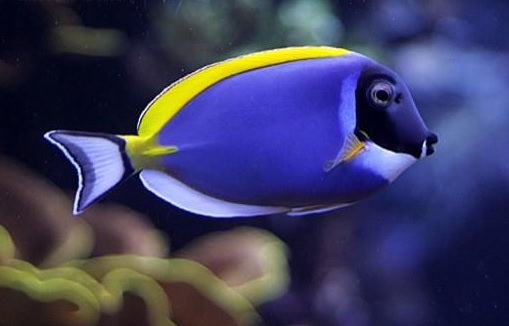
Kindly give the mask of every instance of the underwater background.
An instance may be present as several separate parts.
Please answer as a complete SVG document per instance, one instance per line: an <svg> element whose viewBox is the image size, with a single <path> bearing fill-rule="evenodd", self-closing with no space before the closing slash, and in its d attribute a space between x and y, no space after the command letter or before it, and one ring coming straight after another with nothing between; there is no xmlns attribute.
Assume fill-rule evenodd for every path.
<svg viewBox="0 0 509 326"><path fill-rule="evenodd" d="M0 325L348 325L509 325L509 151L509 19L509 2L502 0L380 0L376 1L326 0L91 0L87 1L47 0L3 0L0 7ZM49 129L64 129L135 134L137 117L154 96L172 82L202 66L243 53L291 45L329 45L347 48L370 56L398 72L407 83L425 122L441 138L434 155L411 168L387 189L351 207L315 216L289 217L284 215L233 219L215 219L196 216L169 205L146 191L137 178L132 178L80 217L72 217L70 200L77 183L74 169L42 136Z"/></svg>

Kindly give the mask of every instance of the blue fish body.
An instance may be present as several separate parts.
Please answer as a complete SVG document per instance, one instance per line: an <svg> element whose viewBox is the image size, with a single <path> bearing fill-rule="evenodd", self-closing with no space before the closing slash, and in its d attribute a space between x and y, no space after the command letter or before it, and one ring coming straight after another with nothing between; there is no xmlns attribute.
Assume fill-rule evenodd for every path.
<svg viewBox="0 0 509 326"><path fill-rule="evenodd" d="M326 174L322 165L338 153L345 140L346 134L353 129L355 109L353 102L342 100L353 95L348 91L354 88L359 69L359 60L344 60L336 58L326 58L288 63L256 70L231 77L214 85L201 93L189 103L161 130L160 141L166 145L179 144L180 155L168 155L163 160L166 171L196 189L213 196L231 201L262 205L313 205L322 203L351 202L384 185L387 181L369 171L363 171L362 166L345 166ZM348 182L353 176L356 182Z"/></svg>
<svg viewBox="0 0 509 326"><path fill-rule="evenodd" d="M171 86L150 104L140 119L140 136L118 136L60 131L49 132L46 137L62 149L79 170L80 182L75 204L75 212L79 212L95 201L107 190L132 173L141 170L142 183L158 196L182 208L198 214L220 217L247 216L277 213L303 214L328 210L355 202L386 186L418 159L432 153L436 137L428 131L414 106L408 89L395 73L364 56L342 49L316 48L277 49L272 53L282 58L277 60L270 57L271 51L257 54L264 62L240 58L217 64L198 72L188 80L184 79ZM102 164L96 154L101 146L100 138L105 141L105 147L117 146L116 165ZM157 103L186 97L169 118L165 117L165 107ZM186 83L195 82L203 88L190 95ZM301 56L294 60L286 60L278 51ZM122 169L122 175L111 178L107 172L112 169ZM211 82L207 74L215 69L218 81ZM87 190L86 169L94 173ZM238 70L234 73L222 73L221 64L226 71L232 67ZM199 84L200 73L209 85ZM307 54L305 49L313 49L313 54Z"/></svg>

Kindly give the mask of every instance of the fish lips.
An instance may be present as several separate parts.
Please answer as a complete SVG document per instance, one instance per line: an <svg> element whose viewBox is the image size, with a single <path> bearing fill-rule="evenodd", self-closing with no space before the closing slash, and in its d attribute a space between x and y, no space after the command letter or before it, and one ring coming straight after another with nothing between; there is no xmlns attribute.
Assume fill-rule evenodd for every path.
<svg viewBox="0 0 509 326"><path fill-rule="evenodd" d="M429 132L429 135L428 135L423 143L423 147L421 151L421 156L423 157L432 155L435 151L434 147L432 147L438 143L438 137L435 133Z"/></svg>
<svg viewBox="0 0 509 326"><path fill-rule="evenodd" d="M397 147L397 152L402 152L410 154L416 158L419 159L432 155L435 151L434 145L438 144L438 136L434 133L428 131L426 137L422 141L409 144L403 144Z"/></svg>

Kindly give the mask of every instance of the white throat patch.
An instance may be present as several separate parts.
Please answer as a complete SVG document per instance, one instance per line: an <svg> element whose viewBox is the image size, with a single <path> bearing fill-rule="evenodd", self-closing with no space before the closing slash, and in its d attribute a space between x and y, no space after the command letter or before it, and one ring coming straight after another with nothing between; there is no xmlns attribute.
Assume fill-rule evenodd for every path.
<svg viewBox="0 0 509 326"><path fill-rule="evenodd" d="M398 176L418 160L410 154L400 153L396 153L381 147L372 142L368 141L364 150L358 157L360 163L363 167L372 171L376 174L381 176L390 182L394 181Z"/></svg>

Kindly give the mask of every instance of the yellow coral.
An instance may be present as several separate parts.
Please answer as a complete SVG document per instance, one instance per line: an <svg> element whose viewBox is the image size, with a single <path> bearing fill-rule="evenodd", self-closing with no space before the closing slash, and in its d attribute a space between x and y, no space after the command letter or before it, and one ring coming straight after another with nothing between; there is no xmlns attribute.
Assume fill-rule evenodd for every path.
<svg viewBox="0 0 509 326"><path fill-rule="evenodd" d="M0 225L0 262L4 262L5 261L13 258L15 253L15 247L10 236L8 232L4 227Z"/></svg>
<svg viewBox="0 0 509 326"><path fill-rule="evenodd" d="M4 265L0 266L0 289L8 289L22 293L34 301L45 303L49 306L64 302L69 303L73 309L58 309L59 314L53 316L53 322L59 325L77 325L84 326L102 324L103 316L113 316L121 311L125 294L129 293L143 299L147 312L147 324L157 326L166 326L175 325L174 321L192 325L197 325L211 316L196 314L192 311L200 305L197 301L201 300L201 309L211 312L216 320L222 320L222 325L248 325L258 322L259 318L251 304L245 298L214 275L205 267L191 260L178 258L168 259L130 255L118 255L71 261L58 267L46 269L40 269L27 262L12 258L14 254L14 247L7 231L0 227L0 241L3 249L1 255Z"/></svg>

